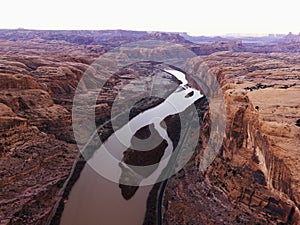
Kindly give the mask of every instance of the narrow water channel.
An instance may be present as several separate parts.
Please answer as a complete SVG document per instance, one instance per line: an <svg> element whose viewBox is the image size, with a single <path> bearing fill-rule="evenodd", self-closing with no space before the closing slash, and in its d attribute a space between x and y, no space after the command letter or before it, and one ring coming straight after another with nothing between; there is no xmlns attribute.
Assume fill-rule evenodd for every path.
<svg viewBox="0 0 300 225"><path fill-rule="evenodd" d="M173 145L165 129L160 124L167 116L176 114L183 111L197 100L203 96L199 91L189 87L185 76L182 72L175 70L164 70L176 77L181 83L177 90L166 98L167 99L157 106L147 110L132 119L120 129L110 136L106 141L94 154L82 171L80 177L73 187L71 191L63 213L61 219L61 225L142 225L144 220L146 209L147 198L153 185L143 186L156 180L162 171L166 166L173 150ZM155 171L145 180L140 181L142 185L137 191L130 200L125 200L122 195L118 184L108 180L97 173L94 169L99 165L106 165L99 168L98 172L108 175L116 180L121 176L122 170L119 164L122 159L123 153L130 145L131 136L140 129L152 123L159 134L168 144L161 161ZM104 160L112 156L116 159L114 163L108 163Z"/></svg>

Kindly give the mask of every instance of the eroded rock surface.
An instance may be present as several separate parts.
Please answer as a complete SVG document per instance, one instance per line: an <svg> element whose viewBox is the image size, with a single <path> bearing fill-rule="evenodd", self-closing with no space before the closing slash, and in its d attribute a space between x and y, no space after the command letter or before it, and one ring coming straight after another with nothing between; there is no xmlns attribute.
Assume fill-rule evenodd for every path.
<svg viewBox="0 0 300 225"><path fill-rule="evenodd" d="M300 131L296 124L300 116L299 105L300 84L299 80L300 54L263 54L220 52L201 58L210 68L214 75L218 77L223 89L227 110L227 123L226 136L218 155L204 174L199 173L197 156L186 166L182 172L184 176L178 174L175 178L170 180L166 190L164 224L300 224L299 209L299 196L300 190L299 177L299 137ZM205 142L209 134L203 131L200 138Z"/></svg>
<svg viewBox="0 0 300 225"><path fill-rule="evenodd" d="M45 224L47 218L58 198L60 190L69 174L72 166L79 153L72 133L70 112L72 96L79 78L87 65L76 61L71 56L64 58L64 49L70 49L70 45L62 42L54 42L50 43L43 40L35 40L37 41L19 42L1 41L0 46L1 55L0 60L0 137L0 187L0 224Z"/></svg>
<svg viewBox="0 0 300 225"><path fill-rule="evenodd" d="M61 194L61 189L71 170L72 166L79 154L72 131L71 113L73 96L79 80L88 67L100 55L121 44L139 40L163 40L182 44L195 53L201 55L200 59L205 62L220 82L227 106L226 123L226 136L218 155L204 174L199 172L199 163L210 132L209 112L202 112L200 143L193 157L183 170L169 180L164 196L163 222L167 224L299 224L300 190L299 115L300 61L298 36L289 36L278 42L264 45L222 40L212 44L192 44L176 34L117 31L90 32L78 31L55 32L41 31L13 31L1 30L0 35L0 191L0 224L44 224ZM130 65L111 78L97 98L95 112L97 125L104 125L110 118L112 105L121 87L136 94L137 98L141 96L133 87L140 84L135 79L142 77L152 83L155 70L152 62ZM150 107L159 104L160 100L148 100L146 106L141 100L131 112L130 117L134 116ZM111 122L98 131L105 140L112 132ZM96 86L98 81L106 78L101 76L85 82L86 89ZM174 90L174 86L163 84L166 96ZM169 136L176 145L176 134L170 132ZM124 110L121 106L114 109L116 114Z"/></svg>
<svg viewBox="0 0 300 225"><path fill-rule="evenodd" d="M72 130L71 114L73 97L79 81L91 63L101 55L113 47L139 38L143 40L158 38L162 40L166 38L173 42L185 40L177 35L160 35L159 33L151 35L142 32L135 35L135 32L107 33L107 39L103 33L100 39L87 42L86 36L76 39L68 32L55 36L57 32L11 31L0 31L0 53L0 156L0 224L45 224L51 211L62 194L64 183L70 174L72 166L78 157L79 153ZM140 100L143 93L137 89L143 83L134 81L138 77L143 77L149 81L155 79L153 66L150 62L129 66L108 79L94 71L97 76L85 81L86 93L93 94L87 91L96 87L100 82L106 82L102 91L98 96L95 109L95 121L98 126L105 125L98 131L104 141L112 132L112 123L105 123L110 120L112 105L121 88L131 92ZM156 82L166 86L162 96L166 96L177 87L176 79L160 70L161 75L173 81L165 84L163 79L157 78ZM141 111L161 103L161 99L155 99L145 106L140 107ZM114 108L115 116L124 111L124 105L129 99ZM131 116L138 114L140 111L133 111ZM114 39L118 34L120 38ZM105 45L98 44L103 41Z"/></svg>

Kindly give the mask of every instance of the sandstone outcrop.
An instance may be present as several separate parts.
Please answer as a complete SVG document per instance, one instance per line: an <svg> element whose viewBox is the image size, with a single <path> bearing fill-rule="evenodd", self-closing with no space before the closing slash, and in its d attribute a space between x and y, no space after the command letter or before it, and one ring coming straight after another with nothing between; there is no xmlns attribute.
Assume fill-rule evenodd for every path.
<svg viewBox="0 0 300 225"><path fill-rule="evenodd" d="M176 34L118 31L55 31L0 30L0 196L0 224L44 224L57 201L62 195L62 188L79 153L73 137L71 115L73 97L79 80L90 64L102 54L120 44L138 40L163 40L182 44L197 54L219 81L225 97L226 107L226 135L218 155L204 174L199 171L199 163L202 156L202 149L206 146L211 127L210 112L206 104L199 112L201 129L198 146L192 158L184 168L168 181L163 200L163 220L165 224L299 224L300 190L299 137L299 91L300 67L299 42L292 40L283 40L262 45L223 40L210 44L193 44ZM122 87L136 95L139 100L143 95L132 87L140 85L136 79L142 77L150 83L156 80L161 86L154 91L162 91L164 96L168 96L178 86L159 78L166 77L171 80L171 76L154 68L153 62L144 62L131 65L112 76L98 96L95 109L96 125L104 125L99 131L105 140L112 132L112 125L109 121L113 103ZM145 98L136 104L128 114L131 118L143 111L160 103L163 99L155 98ZM101 75L85 82L86 87L96 87L99 80L106 80ZM131 102L126 98L122 105L116 106L114 113L118 114L124 110L124 105ZM177 134L169 130L169 135L175 146L178 138ZM175 123L170 123L174 130L179 129ZM125 158L130 161L133 156L129 154ZM154 79L153 73L161 74Z"/></svg>
<svg viewBox="0 0 300 225"><path fill-rule="evenodd" d="M203 222L199 224L300 224L299 203L299 171L299 127L296 126L296 122L300 116L299 111L299 62L300 55L278 54L264 54L221 52L200 59L207 63L214 75L218 77L224 92L227 109L227 122L226 137L218 155L206 172L202 174L198 171L197 156L181 171L185 175L178 174L174 179L169 181L166 192L164 222L166 224L197 224L196 220ZM202 133L202 139L205 143L208 134Z"/></svg>
<svg viewBox="0 0 300 225"><path fill-rule="evenodd" d="M72 101L72 91L74 92L76 84L86 65L80 60L76 61L70 56L64 60L56 60L64 54L61 49L69 49L70 45L62 42L47 43L43 40L21 42L1 41L0 46L0 138L0 184L1 188L0 195L0 224L45 224L48 216L59 197L60 191L78 154L71 128L71 116L70 112ZM87 57L87 61L93 58Z"/></svg>

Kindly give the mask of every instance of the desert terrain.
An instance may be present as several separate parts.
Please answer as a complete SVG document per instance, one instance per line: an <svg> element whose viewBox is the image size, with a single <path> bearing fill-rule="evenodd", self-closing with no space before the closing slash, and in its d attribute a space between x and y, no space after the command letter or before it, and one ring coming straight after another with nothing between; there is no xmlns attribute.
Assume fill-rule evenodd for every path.
<svg viewBox="0 0 300 225"><path fill-rule="evenodd" d="M0 30L0 224L59 224L61 214L71 188L78 178L85 161L80 155L72 129L72 110L73 98L79 81L87 69L98 57L123 44L146 40L164 41L183 46L194 53L201 62L205 63L220 85L226 107L226 130L220 149L215 149L217 156L205 171L201 172L199 168L203 150L207 146L211 128L211 107L202 101L198 108L200 129L199 142L193 155L185 167L169 179L162 189L162 182L154 186L148 198L147 209L144 224L159 224L158 216L164 224L300 224L300 101L300 35L289 34L280 39L247 43L242 40L222 39L218 40L207 38L204 42L195 41L176 33L124 31L42 31L20 30ZM110 121L113 103L118 93L118 85L124 85L141 77L151 77L156 70L152 61L140 64L133 64L117 73L107 82L103 92L98 96L95 108L96 124L102 125ZM133 117L149 108L161 103L161 99L138 102L131 115ZM176 146L176 136L177 120L176 115L164 121L169 126L168 133ZM113 132L109 123L98 132L105 141ZM167 97L175 88L168 83L161 83ZM126 156L128 161L140 161L140 157L129 151ZM86 85L97 86L97 78ZM124 189L122 193L126 196L131 195L130 190ZM197 60L190 62L196 69L199 65ZM193 88L198 88L191 79L187 78ZM157 153L147 156L151 159L156 160ZM158 212L158 204L161 200L161 215ZM163 191L162 200L157 196ZM165 75L170 81L175 78ZM116 112L123 112L121 106Z"/></svg>

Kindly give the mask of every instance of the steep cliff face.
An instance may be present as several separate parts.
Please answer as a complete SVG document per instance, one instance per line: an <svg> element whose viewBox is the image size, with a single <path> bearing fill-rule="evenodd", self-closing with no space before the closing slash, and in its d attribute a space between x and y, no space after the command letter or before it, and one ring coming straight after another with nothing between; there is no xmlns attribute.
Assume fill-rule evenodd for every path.
<svg viewBox="0 0 300 225"><path fill-rule="evenodd" d="M211 128L210 112L206 112L200 122L202 129L198 146L193 157L186 167L169 180L164 197L164 224L299 224L300 191L299 118L299 101L300 55L279 53L257 54L249 52L299 52L299 43L291 42L269 46L246 46L239 42L221 42L211 45L194 45L174 34L116 31L90 32L80 31L52 32L17 31L0 31L0 100L0 224L44 224L51 210L60 196L61 187L68 176L78 153L71 127L71 112L73 95L79 80L88 67L97 57L115 46L135 40L159 39L183 44L200 55L209 55L200 57L209 67L220 83L226 101L226 135L218 155L203 175L199 169L203 149L207 143ZM97 125L103 124L110 119L111 108L121 86L132 92L134 86L139 85L134 79L138 77L147 78L150 84L154 79L152 75L153 65L149 63L134 64L112 77L104 88L107 93L100 93L97 100L95 112ZM133 116L152 106L156 105L162 100L147 99L136 104L129 116ZM167 95L174 90L174 86L157 79L164 88L156 88ZM106 139L112 132L111 122L100 131ZM85 82L86 87L95 87L97 80L106 78L99 77ZM114 110L119 114L123 109L122 104ZM140 92L135 91L137 98L141 97ZM171 139L175 135L170 133ZM227 50L232 52L219 52Z"/></svg>
<svg viewBox="0 0 300 225"><path fill-rule="evenodd" d="M82 67L82 63L78 63L79 69L75 70L76 63L69 65L67 61L62 69L55 58L60 56L60 49L66 47L61 43L52 43L52 47L46 47L49 43L39 41L26 43L0 42L1 55L0 60L0 167L0 224L45 224L47 217L58 198L61 187L68 176L73 163L78 154L71 128L71 116L70 111L72 94ZM56 102L55 97L59 95L64 101ZM42 52L43 48L50 48L51 52ZM61 92L52 91L56 86ZM56 45L56 52L51 48Z"/></svg>
<svg viewBox="0 0 300 225"><path fill-rule="evenodd" d="M78 82L91 63L111 47L105 47L98 45L73 44L64 40L69 38L63 35L59 40L42 40L36 32L25 32L24 41L18 41L20 37L1 32L0 36L7 34L7 40L15 37L17 41L0 41L0 161L0 210L0 224L44 224L54 205L61 195L61 189L70 172L71 168L79 153L73 134L71 116L73 98ZM154 80L165 88L162 93L172 92L178 85L174 81L170 82L153 76L153 65L148 63L132 65L116 74L107 81L97 99L95 110L95 122L99 125L109 121L113 103L121 88L131 91L139 99L143 99L143 93L133 86L142 85L134 79L141 76L149 81ZM85 89L98 87L100 81L105 82L107 78L94 72L97 76L85 81ZM160 103L162 99L156 100L146 99L145 106L139 105L142 111ZM107 123L99 132L103 134L105 140L112 132L112 123ZM125 98L125 103L115 106L114 113L119 114L124 111L124 105L131 100ZM116 46L119 42L137 39L129 33L115 41ZM175 35L160 36L160 39L169 38L179 38ZM165 73L162 75L172 80L172 75ZM133 111L130 116L138 114L139 110ZM107 42L113 41L109 36ZM157 38L151 36L144 38ZM153 91L158 91L154 87Z"/></svg>
<svg viewBox="0 0 300 225"><path fill-rule="evenodd" d="M183 171L184 176L178 176L171 180L166 191L164 221L168 224L193 224L197 221L203 221L197 224L296 224L300 224L299 203L299 150L299 129L296 125L296 121L300 117L298 96L300 92L299 81L299 62L299 55L272 54L255 56L250 53L235 53L223 52L202 58L210 67L221 83L227 108L227 121L226 134L223 145L214 161L204 174L199 173L197 166L197 155ZM209 133L204 131L202 138L205 144ZM184 211L183 217L179 218L179 211Z"/></svg>

